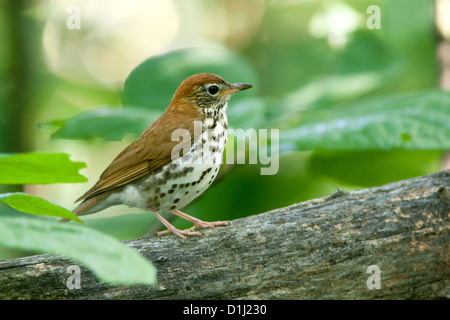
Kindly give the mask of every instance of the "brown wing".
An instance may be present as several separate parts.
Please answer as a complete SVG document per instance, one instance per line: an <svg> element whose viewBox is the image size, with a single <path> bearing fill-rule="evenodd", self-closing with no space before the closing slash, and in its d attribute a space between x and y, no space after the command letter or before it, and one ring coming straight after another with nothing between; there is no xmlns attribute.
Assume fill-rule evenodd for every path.
<svg viewBox="0 0 450 320"><path fill-rule="evenodd" d="M171 155L175 146L179 147L178 150L182 149L186 144L190 144L194 142L194 121L202 120L200 116L196 113L189 114L166 111L150 126L143 132L139 138L120 153L105 170L100 177L98 182L80 198L76 202L87 199L99 194L124 185L166 165L171 162ZM190 133L191 137L190 141L186 140L178 141L172 141L172 132L180 128L187 129Z"/></svg>

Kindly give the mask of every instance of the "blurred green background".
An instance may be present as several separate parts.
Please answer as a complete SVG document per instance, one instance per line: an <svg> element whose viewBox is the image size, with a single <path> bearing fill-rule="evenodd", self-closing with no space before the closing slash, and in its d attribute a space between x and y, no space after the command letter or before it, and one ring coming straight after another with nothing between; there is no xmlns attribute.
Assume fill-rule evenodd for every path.
<svg viewBox="0 0 450 320"><path fill-rule="evenodd" d="M139 1L108 0L32 1L15 0L1 2L0 12L0 152L67 152L73 161L85 161L88 167L80 172L88 178L88 183L23 186L24 191L69 209L74 207L73 201L93 185L102 171L122 149L126 146L165 109L179 83L190 74L197 72L215 72L232 82L248 82L256 85L253 89L232 98L228 114L231 128L280 129L280 149L279 172L274 175L260 175L260 164L225 165L217 182L200 198L182 211L208 221L236 219L330 194L337 188L348 190L374 186L438 171L450 167L446 150L450 149L450 96L438 88L448 88L449 49L446 40L450 33L449 1L413 0L331 0L327 1L273 0L169 0ZM152 215L142 210L119 206L82 218L89 226L122 239L141 237L162 227ZM0 251L0 259L22 254L4 249ZM0 192L19 191L22 186L0 186ZM174 218L173 223L180 228L190 227L188 223ZM79 28L71 28L76 21L73 15L79 9ZM379 6L379 15L367 9L372 5ZM379 28L369 28L375 18Z"/></svg>

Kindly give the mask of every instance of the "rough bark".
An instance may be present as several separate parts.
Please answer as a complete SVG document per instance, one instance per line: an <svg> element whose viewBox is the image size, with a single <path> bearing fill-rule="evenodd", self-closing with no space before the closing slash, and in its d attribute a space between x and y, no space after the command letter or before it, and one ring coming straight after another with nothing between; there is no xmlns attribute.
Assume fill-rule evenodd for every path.
<svg viewBox="0 0 450 320"><path fill-rule="evenodd" d="M66 287L67 267L73 263L66 259L49 255L32 256L0 262L0 298L7 299L437 299L450 297L449 282L450 275L449 256L450 170L393 183L384 186L349 192L339 190L332 195L234 221L228 226L205 231L205 236L182 240L174 236L153 237L125 242L153 262L158 270L159 286L155 288L140 286L109 286L98 282L88 270L83 268L81 275L81 289L70 290ZM368 266L378 265L380 272L380 289L368 289L367 281L374 273L367 273Z"/></svg>

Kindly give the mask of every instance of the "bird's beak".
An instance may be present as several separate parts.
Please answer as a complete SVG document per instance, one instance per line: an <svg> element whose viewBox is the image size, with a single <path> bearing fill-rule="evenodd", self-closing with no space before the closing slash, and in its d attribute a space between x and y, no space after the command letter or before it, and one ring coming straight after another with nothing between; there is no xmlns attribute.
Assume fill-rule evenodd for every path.
<svg viewBox="0 0 450 320"><path fill-rule="evenodd" d="M235 93L239 91L245 90L253 87L253 85L245 83L236 83L232 84L230 89L223 92L219 95L223 95L225 94L230 95Z"/></svg>

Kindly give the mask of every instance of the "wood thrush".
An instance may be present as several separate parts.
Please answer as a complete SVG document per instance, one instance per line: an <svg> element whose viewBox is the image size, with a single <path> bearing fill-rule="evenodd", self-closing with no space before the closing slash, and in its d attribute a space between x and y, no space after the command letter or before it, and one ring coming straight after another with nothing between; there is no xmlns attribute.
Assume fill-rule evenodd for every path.
<svg viewBox="0 0 450 320"><path fill-rule="evenodd" d="M233 93L253 87L244 83L231 84L215 74L204 73L191 76L184 80L177 89L170 104L162 115L141 134L138 139L122 151L112 162L101 175L97 183L75 202L82 201L73 211L76 215L85 215L94 213L114 205L124 204L129 206L149 209L168 229L156 234L160 235L173 233L184 239L186 235L202 235L194 230L199 227L207 228L219 225L227 225L228 221L205 222L179 211L206 190L216 177L220 167L227 138L228 123L226 113L228 101ZM179 230L169 223L159 212L171 212L194 223L194 227L184 230ZM173 135L178 131L186 135ZM62 222L69 221L63 218Z"/></svg>

